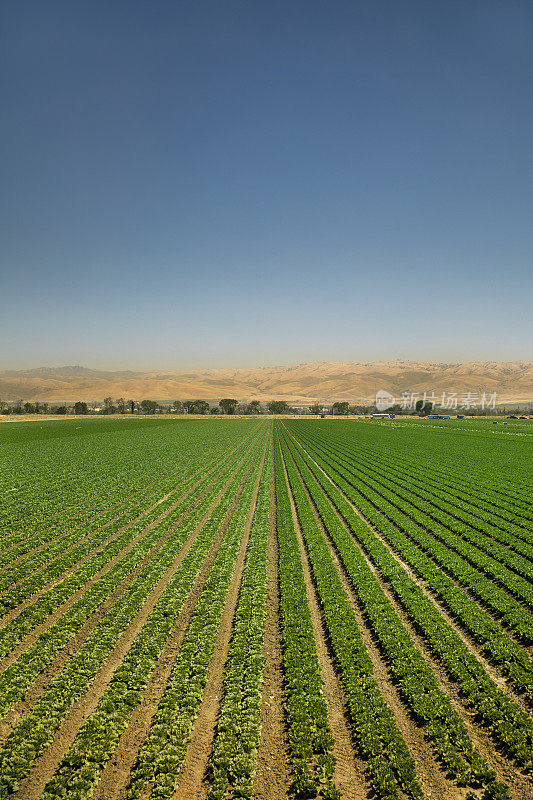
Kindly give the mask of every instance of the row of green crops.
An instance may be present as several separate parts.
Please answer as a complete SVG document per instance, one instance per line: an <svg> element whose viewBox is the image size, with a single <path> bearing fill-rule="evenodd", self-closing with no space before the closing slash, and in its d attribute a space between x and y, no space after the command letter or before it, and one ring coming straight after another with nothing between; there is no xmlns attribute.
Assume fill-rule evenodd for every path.
<svg viewBox="0 0 533 800"><path fill-rule="evenodd" d="M202 478L208 472L204 467L201 471L184 476L184 482L177 485L171 492L167 492L157 501L152 492L147 499L150 504L145 510L140 510L137 505L98 527L94 533L84 536L82 530L76 530L72 535L74 541L82 539L73 547L65 549L65 544L62 540L54 544L52 554L49 549L41 550L32 557L0 574L0 587L11 587L0 596L0 616L17 607L27 598L32 596L53 582L72 567L83 568L88 566L83 562L94 552L90 569L99 570L99 564L105 563L131 541L139 530L144 530L164 516L175 518L177 510L182 507L184 495L190 491L198 477ZM223 459L222 464L227 463L233 453ZM60 555L54 558L56 546ZM22 578L26 572L30 577ZM220 461L216 468L220 469Z"/></svg>
<svg viewBox="0 0 533 800"><path fill-rule="evenodd" d="M252 798L260 731L261 691L264 660L263 653L264 631L266 612L267 556L267 543L269 531L272 470L272 443L269 439L259 488L235 619L232 640L225 671L223 693L212 754L208 768L209 785L208 800L224 800L228 798Z"/></svg>
<svg viewBox="0 0 533 800"><path fill-rule="evenodd" d="M532 467L531 444L532 428L529 438L521 439L504 437L496 439L485 431L479 436L470 426L460 429L448 428L438 432L431 425L423 424L405 425L395 422L383 425L365 424L358 422L340 422L326 431L310 421L305 427L307 432L322 436L326 432L328 441L337 446L342 442L362 455L372 454L385 461L394 461L407 474L420 474L431 489L438 491L449 489L453 497L461 497L484 516L487 511L519 526L533 519L533 507L528 489Z"/></svg>
<svg viewBox="0 0 533 800"><path fill-rule="evenodd" d="M518 525L511 522L509 513L502 517L494 513L497 501L494 492L487 489L485 501L481 507L475 506L475 497L464 495L458 483L452 484L453 490L442 486L440 481L428 480L427 473L420 464L406 464L405 458L399 461L391 450L378 453L337 435L329 437L329 443L346 460L355 475L368 475L404 497L406 489L408 498L432 517L500 560L507 559L506 563L518 572L527 576L531 574L533 547L527 540L533 538L533 531L528 530L525 520ZM424 500L424 506L418 505L417 500ZM522 558L516 556L515 551L521 553Z"/></svg>
<svg viewBox="0 0 533 800"><path fill-rule="evenodd" d="M490 526L485 526L485 535L480 535L470 526L463 524L456 518L437 507L434 503L420 497L413 489L411 481L391 478L386 467L381 459L377 472L359 454L356 461L340 454L335 456L334 461L348 468L351 475L357 479L358 483L376 491L385 499L403 511L422 528L444 543L446 547L458 553L468 563L500 584L506 590L528 605L533 605L533 586L524 576L530 576L533 565L528 559L510 551L505 547L489 538ZM493 555L487 555L483 550L490 551Z"/></svg>
<svg viewBox="0 0 533 800"><path fill-rule="evenodd" d="M132 770L128 798L136 798L142 793L143 797L164 798L172 796L187 747L195 718L198 712L207 678L207 672L220 622L240 543L250 514L254 487L260 474L261 465L257 462L236 512L235 524L221 547L214 566L197 605L148 734ZM245 570L239 594L237 617L242 606L245 581L253 556L250 549L254 547L253 532L248 542ZM259 493L265 480L269 480L268 456L262 469ZM230 749L226 748L225 754L228 765L232 762ZM241 743L245 753L248 742L245 738ZM258 636L262 642L262 627ZM233 749L238 748L238 743L233 743Z"/></svg>
<svg viewBox="0 0 533 800"><path fill-rule="evenodd" d="M188 442L195 437L186 428L186 433L175 437L174 447L170 446L166 449L174 454L172 462L161 464L162 458L154 457L155 466L146 464L145 458L138 459L143 466L144 477L141 485L136 485L133 492L131 484L123 486L120 496L107 497L105 484L101 487L100 500L102 507L92 505L86 515L73 518L68 516L60 522L48 518L45 529L33 533L29 521L25 522L23 529L4 537L2 541L3 550L0 554L0 569L16 563L18 569L25 568L30 572L36 557L43 563L41 551L50 552L48 559L53 557L54 551L63 552L70 545L126 515L132 518L143 514L168 494L176 492L180 483L196 471L204 471L210 462L216 463L225 458L253 433L248 430L246 437L241 434L229 441L224 437L213 441L200 458L196 457L183 461L183 454L189 451ZM109 482L113 486L113 470L109 465L110 452L97 450L103 459ZM83 472L78 476L78 465L75 460L77 477L76 485L80 498L89 493L83 479ZM57 474L47 474L49 483L55 483L58 478ZM32 497L31 493L25 500L26 506L31 505ZM74 451L71 456L75 459L80 456ZM179 442L180 449L174 449ZM3 498L0 493L0 507ZM20 492L21 496L27 492Z"/></svg>
<svg viewBox="0 0 533 800"><path fill-rule="evenodd" d="M51 524L44 531L31 536L26 535L23 541L5 548L0 554L0 590L45 564L56 556L79 543L83 538L103 529L107 530L111 523L137 517L144 515L157 503L158 509L162 498L174 496L192 476L206 471L205 457L200 462L186 469L182 467L172 470L163 477L159 475L157 480L149 480L147 484L102 510L93 514L85 521L73 523L68 519L61 527ZM215 454L213 461L219 462L221 457L228 457L229 452Z"/></svg>
<svg viewBox="0 0 533 800"><path fill-rule="evenodd" d="M298 798L314 797L320 792L323 797L335 799L339 796L333 782L335 762L333 755L334 740L331 732L308 602L306 586L292 515L291 506L279 447L275 448L275 464L276 514L279 556L280 605L288 735L294 777L292 789Z"/></svg>
<svg viewBox="0 0 533 800"><path fill-rule="evenodd" d="M107 566L113 557L120 555L121 551L137 537L142 537L136 544L135 552L140 558L143 550L141 541L146 541L148 532L152 543L154 531L159 533L158 538L165 535L180 519L182 515L202 501L200 511L205 510L216 494L218 484L213 483L213 477L209 474L202 480L193 486L193 490L162 519L158 521L161 511L154 509L151 516L153 528L149 530L150 515L144 516L138 521L135 517L129 526L125 527L121 534L106 547L85 562L66 577L40 594L32 604L23 608L20 613L0 630L0 657L5 655L32 630L71 597L73 593L85 587L88 580L102 570L107 571ZM224 472L218 481L225 481ZM21 588L16 586L15 592ZM231 460L226 466L231 465Z"/></svg>

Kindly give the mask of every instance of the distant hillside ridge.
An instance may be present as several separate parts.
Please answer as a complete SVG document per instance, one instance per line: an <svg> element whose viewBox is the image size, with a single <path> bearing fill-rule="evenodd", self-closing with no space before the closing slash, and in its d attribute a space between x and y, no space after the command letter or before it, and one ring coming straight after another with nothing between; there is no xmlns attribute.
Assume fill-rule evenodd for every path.
<svg viewBox="0 0 533 800"><path fill-rule="evenodd" d="M174 400L201 399L216 401L224 397L236 397L240 402L282 400L300 404L316 402L348 401L352 403L372 403L378 390L387 391L399 400L402 392L431 393L497 393L497 404L533 402L533 361L496 362L484 361L452 364L410 361L354 362L321 362L275 367L144 372L94 370L79 366L0 371L0 400L11 402L18 400L48 402L101 401L106 397L141 400L150 399L166 404Z"/></svg>

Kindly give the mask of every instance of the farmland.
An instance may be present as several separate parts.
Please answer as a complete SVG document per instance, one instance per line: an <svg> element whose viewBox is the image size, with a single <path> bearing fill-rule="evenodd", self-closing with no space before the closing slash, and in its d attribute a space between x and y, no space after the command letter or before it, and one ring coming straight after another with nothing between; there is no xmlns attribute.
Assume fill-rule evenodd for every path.
<svg viewBox="0 0 533 800"><path fill-rule="evenodd" d="M80 420L0 424L0 798L202 799L360 798L524 800L533 797L533 502L533 423L518 421L495 428L490 421L230 419Z"/></svg>

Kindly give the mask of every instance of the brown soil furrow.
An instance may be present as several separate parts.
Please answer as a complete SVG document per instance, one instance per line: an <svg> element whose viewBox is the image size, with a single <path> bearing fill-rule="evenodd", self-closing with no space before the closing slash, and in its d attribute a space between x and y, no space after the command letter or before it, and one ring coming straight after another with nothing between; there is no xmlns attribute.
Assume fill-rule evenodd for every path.
<svg viewBox="0 0 533 800"><path fill-rule="evenodd" d="M283 657L281 633L279 575L279 559L276 524L276 508L274 474L272 467L270 502L270 520L267 550L267 591L264 652L265 664L263 674L263 686L260 718L261 732L257 760L257 770L254 783L254 800L284 800L288 796L291 783L290 760L285 721L285 699L283 685Z"/></svg>
<svg viewBox="0 0 533 800"><path fill-rule="evenodd" d="M145 535L168 516L176 507L180 503L193 492L207 475L202 473L202 477L169 508L139 533L114 557L67 600L50 616L49 620L54 620L67 609L97 580L112 566L132 549L135 544ZM23 610L36 602L43 593L59 583L78 568L81 564L95 553L96 549L89 554L59 576L23 602L3 617L0 623L0 628L5 626ZM138 521L138 517L117 531L113 538ZM41 633L48 625L48 620L38 627ZM195 507L205 494L204 491L191 508ZM172 529L173 531L183 518L183 514ZM103 546L112 540L108 539ZM223 474L221 470L217 475ZM33 636L33 632L28 635Z"/></svg>
<svg viewBox="0 0 533 800"><path fill-rule="evenodd" d="M210 755L212 751L217 719L223 692L224 671L229 652L234 622L249 538L256 506L260 480L265 458L266 448L262 457L260 469L256 482L244 531L241 539L234 569L214 646L214 654L208 669L206 685L187 749L178 777L173 800L197 800L207 795L207 788L204 781ZM100 800L108 800L105 796Z"/></svg>
<svg viewBox="0 0 533 800"><path fill-rule="evenodd" d="M231 476L200 522L180 550L173 563L159 580L141 609L118 640L113 650L95 675L88 690L70 709L60 726L52 742L36 760L27 776L20 781L19 788L13 795L13 800L37 800L47 782L52 778L61 760L74 741L81 726L95 710L115 671L120 665L135 639L186 555L198 533L209 518L231 480ZM201 575L209 573L215 558L220 542L229 523L249 471L249 469L241 483L240 488L217 533L193 585L192 592Z"/></svg>
<svg viewBox="0 0 533 800"><path fill-rule="evenodd" d="M303 445L299 441L298 443L302 449L313 463L327 479L340 493L344 499L375 536L389 551L394 558L406 572L411 580L416 583L450 625L458 634L470 651L481 663L495 683L516 702L525 708L523 698L516 694L498 668L496 664L492 664L484 654L481 647L461 625L460 620L455 619L424 579L419 576L414 570L388 542L384 536L372 525L354 503L315 460ZM533 647L525 647L511 630L503 627L498 619L469 589L458 582L452 576L446 575L450 580L491 617L506 635L531 656Z"/></svg>
<svg viewBox="0 0 533 800"><path fill-rule="evenodd" d="M366 781L364 762L357 754L349 719L348 704L344 688L340 678L336 673L334 656L328 646L328 633L324 621L316 588L313 580L307 552L287 474L285 470L294 526L298 542L305 580L317 654L324 686L324 694L327 703L329 724L334 738L333 752L336 762L334 776L334 783L346 800L359 800L369 794L370 786Z"/></svg>
<svg viewBox="0 0 533 800"><path fill-rule="evenodd" d="M13 727L23 715L27 713L46 688L55 675L60 671L88 635L97 625L113 603L140 572L153 556L168 539L194 507L201 501L210 487L208 487L188 511L181 515L179 519L158 541L143 560L135 569L128 578L124 580L103 605L98 608L84 624L66 647L59 651L56 657L26 693L24 698L16 703L0 723L0 744L4 741ZM176 567L180 563L198 532L208 519L245 457L238 464L234 469L217 498L211 505L194 530L188 537L177 556ZM36 640L42 631L56 620L60 614L59 610L41 626L30 634L13 652L17 658L24 649ZM2 663L3 668L17 659L11 653ZM111 561L108 566L113 566Z"/></svg>
<svg viewBox="0 0 533 800"><path fill-rule="evenodd" d="M480 725L475 724L475 713L470 709L465 709L465 704L460 695L458 686L448 675L444 667L433 655L425 640L417 631L414 625L362 548L354 540L370 569L395 610L414 643L432 670L439 684L439 688L447 695L463 722L473 743L483 757L487 760L498 775L498 779L508 784L511 791L511 796L516 800L524 800L533 796L533 784L530 778L519 771L514 764L497 751L488 731ZM322 529L353 608L360 620L365 624L355 593L333 544L324 528L313 504L313 508ZM464 791L449 783L452 788L445 797L464 797ZM341 516L329 501L334 512L349 533L348 527ZM373 661L374 657L367 639L363 637ZM371 637L372 647L380 654ZM381 686L381 679L376 674L376 678ZM382 668L389 674L384 664ZM399 695L393 685L393 690Z"/></svg>

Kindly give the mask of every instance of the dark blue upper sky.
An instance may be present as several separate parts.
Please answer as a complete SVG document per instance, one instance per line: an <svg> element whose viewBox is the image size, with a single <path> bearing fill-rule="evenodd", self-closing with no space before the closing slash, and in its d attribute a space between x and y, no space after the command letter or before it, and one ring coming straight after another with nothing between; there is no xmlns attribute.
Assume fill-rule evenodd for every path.
<svg viewBox="0 0 533 800"><path fill-rule="evenodd" d="M532 359L533 3L485 0L249 1L202 0L86 2L3 2L0 63L2 102L1 314L2 368L79 363L94 367L163 368L266 365L319 360L367 360L397 358L441 360Z"/></svg>

